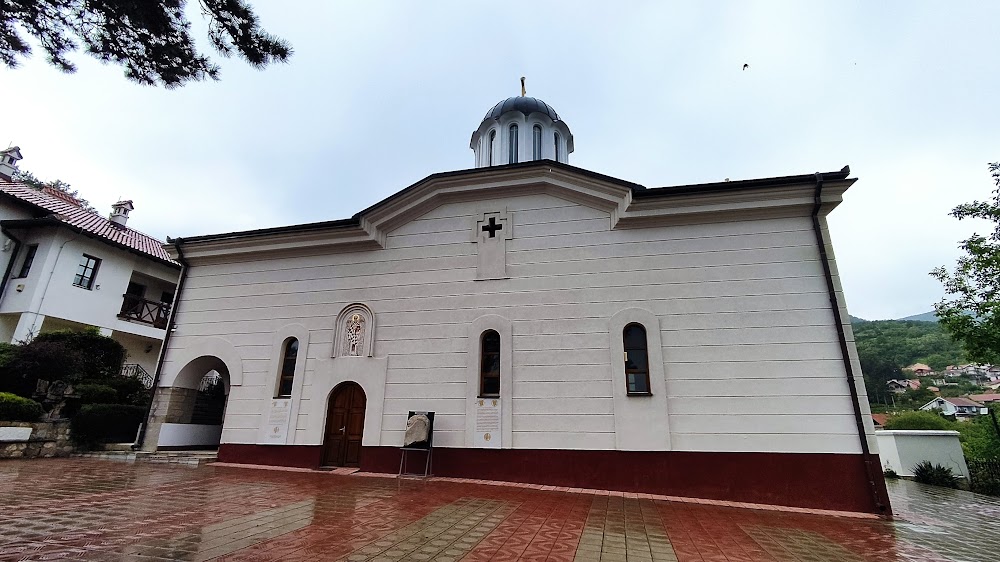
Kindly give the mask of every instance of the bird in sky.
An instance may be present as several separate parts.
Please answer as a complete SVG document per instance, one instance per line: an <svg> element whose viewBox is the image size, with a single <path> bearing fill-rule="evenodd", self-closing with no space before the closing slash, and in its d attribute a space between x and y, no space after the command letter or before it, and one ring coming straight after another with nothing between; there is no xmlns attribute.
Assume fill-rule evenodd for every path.
<svg viewBox="0 0 1000 562"><path fill-rule="evenodd" d="M745 71L751 66L747 63L746 62L743 66L743 70Z"/></svg>

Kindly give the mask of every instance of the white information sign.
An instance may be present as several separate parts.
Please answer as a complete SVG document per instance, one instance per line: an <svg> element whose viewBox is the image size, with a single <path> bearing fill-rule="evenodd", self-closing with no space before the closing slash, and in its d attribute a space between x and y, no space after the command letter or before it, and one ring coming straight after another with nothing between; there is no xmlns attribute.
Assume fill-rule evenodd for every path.
<svg viewBox="0 0 1000 562"><path fill-rule="evenodd" d="M480 448L501 448L501 411L500 398L478 398L476 402L475 435L474 446Z"/></svg>
<svg viewBox="0 0 1000 562"><path fill-rule="evenodd" d="M275 398L270 400L270 405L266 421L267 425L264 440L265 444L285 444L288 432L290 416L291 402L291 398Z"/></svg>

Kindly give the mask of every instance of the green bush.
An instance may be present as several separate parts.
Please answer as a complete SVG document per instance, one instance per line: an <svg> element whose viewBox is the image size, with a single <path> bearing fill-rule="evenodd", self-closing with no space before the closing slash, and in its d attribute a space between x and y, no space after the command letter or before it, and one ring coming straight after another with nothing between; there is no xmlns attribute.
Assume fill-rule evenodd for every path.
<svg viewBox="0 0 1000 562"><path fill-rule="evenodd" d="M19 349L19 346L10 343L0 342L0 369L1 369L11 362L16 356Z"/></svg>
<svg viewBox="0 0 1000 562"><path fill-rule="evenodd" d="M88 404L81 407L78 413L71 419L71 436L76 443L86 446L91 446L100 442L132 442L135 438L139 424L143 421L146 411L144 407L140 406L113 404Z"/></svg>
<svg viewBox="0 0 1000 562"><path fill-rule="evenodd" d="M111 404L118 403L118 393L115 388L102 384L80 384L75 387L76 393L80 395L80 404Z"/></svg>
<svg viewBox="0 0 1000 562"><path fill-rule="evenodd" d="M94 383L110 387L116 391L117 397L113 402L115 403L132 405L146 407L149 403L152 391L151 389L147 389L139 379L132 377L125 377L118 375L112 377L103 379L95 380Z"/></svg>
<svg viewBox="0 0 1000 562"><path fill-rule="evenodd" d="M938 413L926 411L910 411L889 418L885 425L885 429L890 430L957 430L957 424L941 417Z"/></svg>
<svg viewBox="0 0 1000 562"><path fill-rule="evenodd" d="M899 475L892 468L887 466L884 470L884 479L899 479Z"/></svg>
<svg viewBox="0 0 1000 562"><path fill-rule="evenodd" d="M116 376L120 373L122 365L127 355L125 348L118 342L110 337L102 336L97 328L89 328L81 331L62 330L40 334L29 345L40 343L60 344L78 353L76 373L76 378L68 378L74 382L88 381Z"/></svg>
<svg viewBox="0 0 1000 562"><path fill-rule="evenodd" d="M921 483L938 486L953 488L958 488L958 479L952 472L951 468L945 467L939 464L933 464L929 461L922 461L913 467L914 480Z"/></svg>
<svg viewBox="0 0 1000 562"><path fill-rule="evenodd" d="M0 391L12 392L21 396L30 397L35 391L38 379L53 381L58 380L74 381L78 379L79 367L81 353L61 343L38 341L33 341L20 346L14 357L2 368L2 376L0 376Z"/></svg>
<svg viewBox="0 0 1000 562"><path fill-rule="evenodd" d="M30 422L37 421L43 413L43 409L41 404L29 399L10 393L4 392L0 392L0 421L21 421Z"/></svg>
<svg viewBox="0 0 1000 562"><path fill-rule="evenodd" d="M21 396L31 397L39 379L51 381L61 380L75 384L94 382L119 375L126 352L121 344L109 337L101 336L96 327L81 332L59 331L41 334L30 342L18 345L0 346L0 391L12 392Z"/></svg>

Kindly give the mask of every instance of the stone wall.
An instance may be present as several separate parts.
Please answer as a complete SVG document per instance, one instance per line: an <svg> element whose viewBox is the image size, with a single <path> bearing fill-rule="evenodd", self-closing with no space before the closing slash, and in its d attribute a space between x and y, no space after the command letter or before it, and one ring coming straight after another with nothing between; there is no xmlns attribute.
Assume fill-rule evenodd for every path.
<svg viewBox="0 0 1000 562"><path fill-rule="evenodd" d="M63 457L69 456L75 448L70 440L70 423L67 419L60 421L38 422L0 422L0 428L6 427L15 428L31 428L31 436L24 440L6 440L0 441L0 459L17 458Z"/></svg>

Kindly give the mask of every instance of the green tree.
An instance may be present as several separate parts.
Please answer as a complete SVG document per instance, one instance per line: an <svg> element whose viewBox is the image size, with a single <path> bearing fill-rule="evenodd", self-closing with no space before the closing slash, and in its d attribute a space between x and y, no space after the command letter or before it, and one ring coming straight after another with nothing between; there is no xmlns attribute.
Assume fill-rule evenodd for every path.
<svg viewBox="0 0 1000 562"><path fill-rule="evenodd" d="M82 46L87 53L102 61L124 66L126 78L145 85L180 86L191 80L218 79L220 68L198 50L190 33L191 25L184 13L186 0L0 0L0 61L12 68L31 53L31 47L18 31L24 31L37 40L52 65L66 72L74 72L76 67L66 56ZM245 0L199 0L199 5L209 24L209 42L223 57L238 55L254 67L261 68L273 62L285 62L291 54L291 47L283 40L267 33L260 28L257 16Z"/></svg>
<svg viewBox="0 0 1000 562"><path fill-rule="evenodd" d="M81 207L89 211L96 213L96 209L85 199L80 196L78 191L72 188L69 184L58 179L47 181L42 181L29 171L25 170L15 170L13 178L15 180L38 189L48 187L65 193L77 201Z"/></svg>
<svg viewBox="0 0 1000 562"><path fill-rule="evenodd" d="M889 418L885 425L885 429L890 430L952 430L957 429L957 422L953 422L944 418L936 412L928 411L909 411Z"/></svg>
<svg viewBox="0 0 1000 562"><path fill-rule="evenodd" d="M993 231L987 236L974 234L960 243L960 248L966 252L957 262L954 271L949 272L943 267L936 268L930 274L943 283L948 296L934 306L942 326L957 340L961 342L971 360L983 363L1000 363L1000 162L988 164L995 187L992 199L985 201L975 201L955 207L950 214L960 220L972 218L987 220L993 222Z"/></svg>

